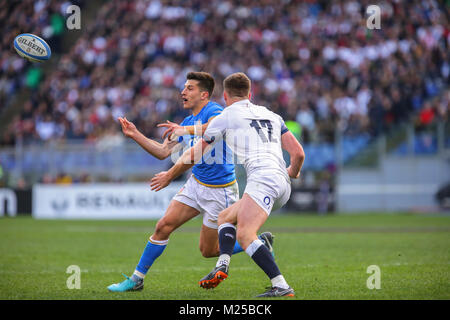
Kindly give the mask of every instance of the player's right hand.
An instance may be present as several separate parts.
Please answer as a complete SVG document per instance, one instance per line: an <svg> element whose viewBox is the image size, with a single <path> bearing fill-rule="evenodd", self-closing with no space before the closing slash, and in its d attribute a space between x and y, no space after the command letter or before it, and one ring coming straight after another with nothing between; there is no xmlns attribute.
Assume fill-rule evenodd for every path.
<svg viewBox="0 0 450 320"><path fill-rule="evenodd" d="M172 180L169 173L166 171L164 171L157 174L152 178L150 182L150 186L152 191L159 191L164 188L168 186Z"/></svg>
<svg viewBox="0 0 450 320"><path fill-rule="evenodd" d="M168 140L173 140L175 137L184 135L186 132L183 126L180 125L167 120L166 123L158 124L157 127L163 127L167 128L165 131L162 136L163 140L166 136L170 139Z"/></svg>
<svg viewBox="0 0 450 320"><path fill-rule="evenodd" d="M120 122L122 129L123 134L128 137L131 138L133 138L134 134L137 132L137 128L136 127L133 123L129 121L124 117L118 117L118 121Z"/></svg>

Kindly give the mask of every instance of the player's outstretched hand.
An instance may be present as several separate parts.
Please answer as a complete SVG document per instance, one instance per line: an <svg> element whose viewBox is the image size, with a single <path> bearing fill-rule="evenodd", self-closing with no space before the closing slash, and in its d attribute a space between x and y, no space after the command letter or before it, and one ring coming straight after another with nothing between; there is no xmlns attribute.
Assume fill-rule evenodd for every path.
<svg viewBox="0 0 450 320"><path fill-rule="evenodd" d="M172 140L174 136L181 136L185 134L186 133L184 128L182 126L167 120L166 123L158 124L157 127L163 127L167 128L165 132L164 132L162 136L163 140L167 135L170 141L171 140Z"/></svg>
<svg viewBox="0 0 450 320"><path fill-rule="evenodd" d="M120 122L122 129L124 135L130 138L133 138L137 130L136 126L131 122L129 121L124 117L118 117L118 121Z"/></svg>
<svg viewBox="0 0 450 320"><path fill-rule="evenodd" d="M150 182L150 186L152 191L158 191L164 188L170 184L171 180L169 176L167 171L164 171L157 174L152 178Z"/></svg>

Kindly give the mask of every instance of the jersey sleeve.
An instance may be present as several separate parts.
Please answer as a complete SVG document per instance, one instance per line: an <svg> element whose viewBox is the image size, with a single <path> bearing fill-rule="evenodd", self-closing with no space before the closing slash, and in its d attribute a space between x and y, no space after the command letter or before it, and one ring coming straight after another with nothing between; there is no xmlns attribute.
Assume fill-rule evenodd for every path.
<svg viewBox="0 0 450 320"><path fill-rule="evenodd" d="M289 131L289 130L286 125L284 121L281 116L279 117L280 121L281 131L281 135L282 135L287 132Z"/></svg>
<svg viewBox="0 0 450 320"><path fill-rule="evenodd" d="M208 122L211 118L218 116L222 112L223 108L221 106L217 105L213 105L213 106L209 108L205 118L204 121L204 123Z"/></svg>
<svg viewBox="0 0 450 320"><path fill-rule="evenodd" d="M206 142L210 144L216 141L220 138L221 140L224 135L227 127L227 119L224 114L221 113L213 119L212 120L210 124L208 126L203 136L203 138Z"/></svg>

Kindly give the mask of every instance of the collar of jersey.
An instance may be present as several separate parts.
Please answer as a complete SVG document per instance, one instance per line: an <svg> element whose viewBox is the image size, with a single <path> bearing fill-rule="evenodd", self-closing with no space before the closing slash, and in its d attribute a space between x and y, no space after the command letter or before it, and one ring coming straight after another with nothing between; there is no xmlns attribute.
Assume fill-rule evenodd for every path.
<svg viewBox="0 0 450 320"><path fill-rule="evenodd" d="M211 101L212 100L208 101L208 103L203 106L201 110L200 108L200 110L195 116L192 112L191 116L195 118L199 116L203 111L211 102Z"/></svg>
<svg viewBox="0 0 450 320"><path fill-rule="evenodd" d="M250 99L244 99L246 100L241 100L234 103L229 106L229 107L237 105L241 105L245 104L248 105L252 103L248 100Z"/></svg>

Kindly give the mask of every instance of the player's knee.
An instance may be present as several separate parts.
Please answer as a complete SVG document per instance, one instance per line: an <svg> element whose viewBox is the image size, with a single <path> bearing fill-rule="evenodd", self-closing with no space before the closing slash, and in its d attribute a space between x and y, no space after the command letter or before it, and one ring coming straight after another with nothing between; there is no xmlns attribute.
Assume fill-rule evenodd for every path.
<svg viewBox="0 0 450 320"><path fill-rule="evenodd" d="M218 227L219 226L225 223L228 223L235 224L235 222L231 215L226 213L227 212L223 212L223 213L219 215L217 223Z"/></svg>
<svg viewBox="0 0 450 320"><path fill-rule="evenodd" d="M242 248L247 248L247 247L253 240L256 235L252 232L248 232L247 230L239 230L239 227L237 230L237 240L239 244L240 244Z"/></svg>
<svg viewBox="0 0 450 320"><path fill-rule="evenodd" d="M174 230L175 229L174 226L167 221L163 218L159 220L155 228L155 230L154 234L164 239L167 239L169 236Z"/></svg>
<svg viewBox="0 0 450 320"><path fill-rule="evenodd" d="M227 223L226 219L225 219L220 216L219 217L217 221L217 225L219 226L225 223Z"/></svg>

